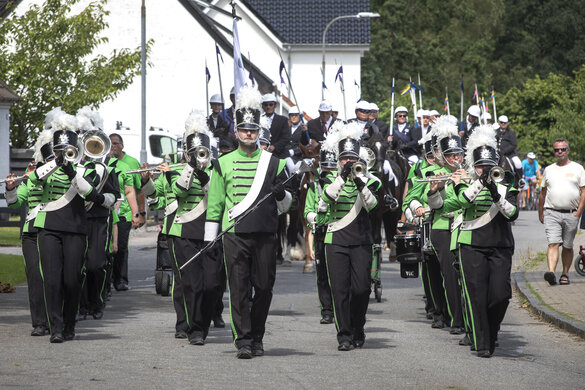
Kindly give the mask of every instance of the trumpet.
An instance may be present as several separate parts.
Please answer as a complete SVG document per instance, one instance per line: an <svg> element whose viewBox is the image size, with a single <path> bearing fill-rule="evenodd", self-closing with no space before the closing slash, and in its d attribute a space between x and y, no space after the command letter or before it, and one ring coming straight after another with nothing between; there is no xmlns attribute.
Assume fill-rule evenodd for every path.
<svg viewBox="0 0 585 390"><path fill-rule="evenodd" d="M0 180L0 184L2 184L6 183L10 181L13 181L18 182L23 180L27 178L29 176L24 175L22 176L20 176L12 178L6 179L2 179Z"/></svg>
<svg viewBox="0 0 585 390"><path fill-rule="evenodd" d="M77 164L81 161L83 154L82 150L83 144L78 144L78 147L71 145L66 146L63 150L63 157L66 162L76 165Z"/></svg>
<svg viewBox="0 0 585 390"><path fill-rule="evenodd" d="M200 146L195 149L194 153L191 154L191 158L196 158L197 166L197 168L202 170L206 167L210 160L210 151L207 147L201 146Z"/></svg>
<svg viewBox="0 0 585 390"><path fill-rule="evenodd" d="M352 177L364 177L367 171L367 165L360 161L356 161L352 166L351 169L351 173Z"/></svg>
<svg viewBox="0 0 585 390"><path fill-rule="evenodd" d="M489 173L489 178L488 180L493 182L498 183L504 180L505 176L505 172L504 169L498 166L493 166L495 167L492 167Z"/></svg>
<svg viewBox="0 0 585 390"><path fill-rule="evenodd" d="M156 167L148 167L150 168L146 168L131 170L126 171L125 174L139 174L145 172L157 172L160 170ZM181 163L177 164L175 164L169 165L169 168L181 167L182 165L183 167L187 164Z"/></svg>
<svg viewBox="0 0 585 390"><path fill-rule="evenodd" d="M111 146L111 142L109 138L103 131L97 130L91 130L84 133L82 137L82 143L84 147L84 151L85 155L92 159L99 159L105 156L109 153Z"/></svg>

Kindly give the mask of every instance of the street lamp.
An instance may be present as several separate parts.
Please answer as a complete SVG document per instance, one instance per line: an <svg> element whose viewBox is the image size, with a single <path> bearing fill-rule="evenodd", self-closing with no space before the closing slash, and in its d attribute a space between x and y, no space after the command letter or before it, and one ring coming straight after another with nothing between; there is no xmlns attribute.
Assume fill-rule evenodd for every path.
<svg viewBox="0 0 585 390"><path fill-rule="evenodd" d="M348 15L340 16L336 17L329 22L326 26L323 32L322 39L322 100L324 100L325 71L325 43L326 35L327 31L332 24L338 20L343 19L355 18L359 19L364 18L376 18L381 16L377 13L369 12L359 12L358 14L352 15Z"/></svg>

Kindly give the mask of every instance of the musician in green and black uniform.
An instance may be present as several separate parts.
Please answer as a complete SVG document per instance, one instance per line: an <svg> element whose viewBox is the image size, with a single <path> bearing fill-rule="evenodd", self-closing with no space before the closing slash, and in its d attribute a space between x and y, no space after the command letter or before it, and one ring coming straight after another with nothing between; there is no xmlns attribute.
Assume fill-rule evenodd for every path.
<svg viewBox="0 0 585 390"><path fill-rule="evenodd" d="M450 250L451 234L451 227L461 210L442 210L436 207L432 211L432 222L430 238L433 249L439 261L442 281L444 288L446 305L443 312L443 316L446 326L451 326L450 333L455 335L464 334L464 328L461 299L461 293L456 272L453 265L456 260L454 253ZM463 149L456 125L439 117L436 127L441 158L443 162L443 169L437 172L440 175L448 175L459 170L460 174L465 172L461 167L463 159ZM440 189L444 189L444 185L447 181L435 182ZM427 197L430 182L423 192L423 200ZM449 182L448 189L453 186Z"/></svg>
<svg viewBox="0 0 585 390"><path fill-rule="evenodd" d="M27 280L29 303L33 329L30 336L42 336L49 333L41 272L37 242L37 230L34 226L34 220L39 210L43 193L43 186L36 186L27 178L16 188L16 181L9 181L15 175L11 174L7 176L5 200L10 208L17 208L27 205L28 213L22 231L22 250L25 263L25 271ZM52 131L44 130L37 139L34 156L38 168L55 157L52 151ZM30 174L35 167L30 165L26 175Z"/></svg>
<svg viewBox="0 0 585 390"><path fill-rule="evenodd" d="M236 101L236 135L239 145L237 149L220 157L214 167L209 190L205 240L210 241L216 238L220 229L225 230L237 219L267 194L273 194L249 215L223 236L223 248L230 298L231 324L235 345L238 349L237 357L246 359L264 354L263 341L266 320L271 302L276 270L276 235L279 213L286 212L290 206L291 196L285 189L283 183L286 179L285 162L260 149L257 144L259 130L261 97L258 91L252 88L242 87ZM250 282L253 288L254 295L250 306L249 289Z"/></svg>
<svg viewBox="0 0 585 390"><path fill-rule="evenodd" d="M304 217L314 233L314 247L318 296L321 308L321 324L329 324L333 323L333 306L331 293L331 289L327 272L327 265L325 259L325 236L327 229L327 224L329 215L328 210L317 214L319 201L323 192L323 187L330 184L337 168L337 158L336 153L338 136L334 133L330 133L321 147L320 152L320 171L316 173L314 181L310 183L305 200Z"/></svg>
<svg viewBox="0 0 585 390"><path fill-rule="evenodd" d="M53 120L53 149L56 159L44 165L31 174L30 179L34 185L43 185L42 205L35 220L34 226L39 228L38 243L51 336L50 342L58 343L75 338L75 320L80 298L84 253L87 247L87 223L84 199L106 207L112 206L113 202L96 191L93 185L85 179L85 168L73 165L74 155L83 152L77 149L76 118L70 115L63 114Z"/></svg>
<svg viewBox="0 0 585 390"><path fill-rule="evenodd" d="M169 231L170 241L170 251L176 265L179 269L196 253L204 246L205 219L208 200L208 184L210 179L211 143L212 133L208 130L204 115L192 113L187 120L186 125L185 139L187 164L182 170L180 175L171 176L171 188L178 201L178 208ZM220 293L219 274L221 268L220 261L217 251L208 251L177 273L181 281L187 325L187 331L190 344L195 345L204 345L208 332L211 320L216 308L217 297Z"/></svg>
<svg viewBox="0 0 585 390"><path fill-rule="evenodd" d="M168 246L170 246L170 241L169 232L176 214L178 206L178 202L171 186L174 176L178 177L183 169L183 165L178 164L178 156L174 155L171 160L172 165L178 165L172 167L166 162L157 166L157 170L161 173L156 179L152 180L152 172L141 172L142 191L146 197L146 202L151 210L164 210L164 216L161 231L159 234L164 235ZM175 338L182 339L188 338L187 314L185 310L185 303L179 270L176 262L171 259L171 267L173 272L172 289L172 295L173 303L176 315L175 328ZM144 163L142 168L148 168L148 164ZM171 256L170 249L169 256Z"/></svg>
<svg viewBox="0 0 585 390"><path fill-rule="evenodd" d="M458 231L459 256L464 290L469 308L472 331L472 341L479 357L490 357L494 352L500 325L505 315L511 296L510 274L514 244L514 240L510 223L518 217L518 210L516 203L518 192L512 185L513 180L497 178L491 174L492 169L497 166L496 140L494 130L489 126L479 126L468 139L466 161L469 167L473 167L472 176L475 180L470 184L461 182L459 175L454 175L453 179L458 206L463 209L463 220ZM504 177L513 176L507 173Z"/></svg>
<svg viewBox="0 0 585 390"><path fill-rule="evenodd" d="M379 180L367 172L367 162L360 161L361 174L355 167L359 157L359 141L363 127L355 122L344 126L340 132L340 140L338 144L339 153L338 158L339 172L336 177L332 177L332 183L324 186L318 210L320 214L329 211L327 232L325 238L325 251L328 274L333 300L335 321L337 330L338 350L345 351L362 347L365 341L364 327L370 292L370 274L372 259L372 229L368 213L374 209L378 202L375 195L381 185Z"/></svg>
<svg viewBox="0 0 585 390"><path fill-rule="evenodd" d="M120 195L118 179L115 166L107 164L109 157L105 157L108 152L107 144L109 139L102 130L103 126L103 120L97 111L92 110L88 107L84 107L77 112L78 126L81 132L80 136L84 136L85 148L84 165L87 177L95 173L96 179L96 189L108 199L109 208L92 202L86 202L87 220L87 245L85 265L86 278L84 282L78 319L85 318L86 315L90 315L95 319L102 319L105 306L108 257L107 251L113 226L112 215L113 206Z"/></svg>

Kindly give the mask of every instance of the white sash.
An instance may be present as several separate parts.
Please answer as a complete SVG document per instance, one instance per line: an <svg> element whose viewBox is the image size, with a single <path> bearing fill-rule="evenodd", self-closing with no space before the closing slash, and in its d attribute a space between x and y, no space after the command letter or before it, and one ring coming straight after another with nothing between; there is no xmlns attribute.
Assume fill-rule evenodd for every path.
<svg viewBox="0 0 585 390"><path fill-rule="evenodd" d="M40 210L41 210L42 203L39 203L39 204L29 211L26 217L26 222L29 222L35 218Z"/></svg>
<svg viewBox="0 0 585 390"><path fill-rule="evenodd" d="M250 189L242 201L228 210L228 220L232 221L252 206L255 202L264 183L270 160L272 154L263 150L262 150L255 175Z"/></svg>
<svg viewBox="0 0 585 390"><path fill-rule="evenodd" d="M176 215L174 222L178 224L183 224L192 221L196 219L204 213L207 209L208 197L207 192L205 195L196 207L184 214Z"/></svg>
<svg viewBox="0 0 585 390"><path fill-rule="evenodd" d="M165 207L165 217L173 213L177 210L178 206L178 202L179 201L175 200Z"/></svg>
<svg viewBox="0 0 585 390"><path fill-rule="evenodd" d="M60 209L64 207L72 201L77 194L77 190L72 183L70 187L65 194L58 199L47 203L41 203L39 211L48 212L55 211ZM85 172L85 167L78 166L76 175L79 174L82 178Z"/></svg>
<svg viewBox="0 0 585 390"><path fill-rule="evenodd" d="M473 220L469 221L462 221L460 229L465 231L478 229L486 225L498 214L499 210L498 206L494 203L488 210L488 211L481 216ZM503 185L497 185L498 192L502 197L506 195L506 187Z"/></svg>
<svg viewBox="0 0 585 390"><path fill-rule="evenodd" d="M363 203L360 196L359 197L359 193L354 204L348 213L343 217L339 220L328 224L327 231L330 232L334 232L342 229L348 226L352 222L353 222L360 212L363 207Z"/></svg>

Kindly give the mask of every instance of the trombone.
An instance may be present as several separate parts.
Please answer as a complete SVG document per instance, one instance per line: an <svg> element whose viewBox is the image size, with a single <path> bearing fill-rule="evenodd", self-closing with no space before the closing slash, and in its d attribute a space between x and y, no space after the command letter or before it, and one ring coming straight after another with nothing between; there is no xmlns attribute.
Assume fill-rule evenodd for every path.
<svg viewBox="0 0 585 390"><path fill-rule="evenodd" d="M427 183L428 182L433 182L446 181L450 180L453 175L453 173L450 174L442 175L435 177L424 178L422 179L417 180L417 184L419 182ZM462 177L461 180L466 181L472 180L471 179L471 177Z"/></svg>
<svg viewBox="0 0 585 390"><path fill-rule="evenodd" d="M150 167L148 168L144 168L126 171L125 174L137 174L145 172L157 172L160 170L156 167ZM169 168L181 167L182 166L183 167L187 164L183 163L178 163L180 164L175 164L169 165Z"/></svg>

